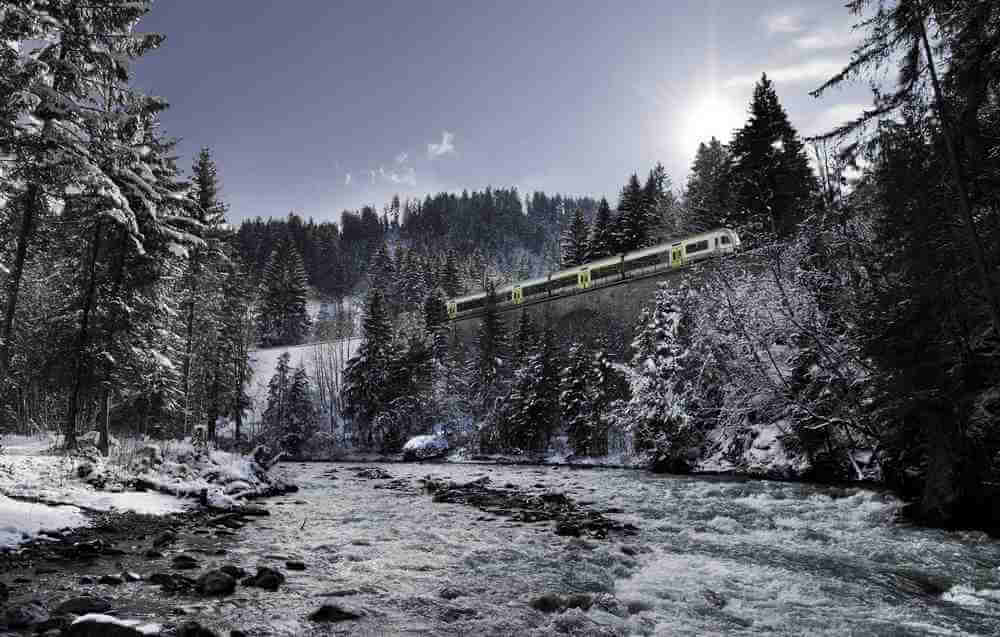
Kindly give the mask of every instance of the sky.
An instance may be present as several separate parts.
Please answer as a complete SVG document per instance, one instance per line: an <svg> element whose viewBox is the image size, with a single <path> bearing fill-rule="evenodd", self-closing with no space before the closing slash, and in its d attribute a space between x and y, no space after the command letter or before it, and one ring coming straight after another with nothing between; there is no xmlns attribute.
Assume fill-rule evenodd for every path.
<svg viewBox="0 0 1000 637"><path fill-rule="evenodd" d="M137 29L165 34L166 42L134 64L135 83L146 92L164 97L172 104L162 117L164 132L181 140L178 150L185 170L201 146L210 147L217 162L231 222L255 216L282 216L291 211L320 220L338 220L341 210L373 205L380 210L395 192L406 198L444 191L516 186L523 194L536 190L573 195L607 196L613 204L630 173L646 174L658 160L664 164L676 190L682 189L698 144L714 135L724 141L744 122L754 83L766 71L794 125L803 135L821 132L856 115L870 100L864 84L835 90L818 100L807 94L845 64L858 37L843 0L669 0L436 1L222 0L159 0Z"/></svg>

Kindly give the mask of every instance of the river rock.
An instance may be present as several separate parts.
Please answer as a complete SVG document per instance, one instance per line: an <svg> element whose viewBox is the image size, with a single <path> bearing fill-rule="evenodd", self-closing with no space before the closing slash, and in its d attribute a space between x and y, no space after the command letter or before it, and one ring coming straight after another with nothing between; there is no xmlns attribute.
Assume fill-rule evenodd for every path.
<svg viewBox="0 0 1000 637"><path fill-rule="evenodd" d="M219 570L224 573L227 574L237 580L246 577L248 573L245 569L234 565L223 565Z"/></svg>
<svg viewBox="0 0 1000 637"><path fill-rule="evenodd" d="M154 540L152 545L156 548L161 548L170 545L178 538L175 532L167 530L162 532Z"/></svg>
<svg viewBox="0 0 1000 637"><path fill-rule="evenodd" d="M208 571L199 578L197 586L200 593L204 595L219 596L231 594L236 589L236 579L227 573L218 568L218 570Z"/></svg>
<svg viewBox="0 0 1000 637"><path fill-rule="evenodd" d="M79 615L84 615L92 613L104 613L111 609L112 605L108 600L98 597L83 596L69 599L57 606L55 610L55 614L60 615L68 614Z"/></svg>
<svg viewBox="0 0 1000 637"><path fill-rule="evenodd" d="M325 604L308 616L311 621L316 622L325 623L357 620L363 618L365 614L361 611L334 604Z"/></svg>
<svg viewBox="0 0 1000 637"><path fill-rule="evenodd" d="M530 600L529 605L536 610L546 613L551 613L560 611L565 608L565 601L560 595L553 593L547 593Z"/></svg>
<svg viewBox="0 0 1000 637"><path fill-rule="evenodd" d="M187 621L175 630L175 635L178 637L218 637L217 633L209 629L194 621Z"/></svg>
<svg viewBox="0 0 1000 637"><path fill-rule="evenodd" d="M258 571L256 575L247 578L243 581L244 585L257 587L272 591L276 591L285 580L285 576L279 571L266 567L258 567Z"/></svg>
<svg viewBox="0 0 1000 637"><path fill-rule="evenodd" d="M98 579L98 583L104 585L117 586L123 584L124 580L120 577L115 575L103 575Z"/></svg>
<svg viewBox="0 0 1000 637"><path fill-rule="evenodd" d="M447 586L439 590L438 596L446 600L451 600L455 599L459 597L465 596L469 593L455 587Z"/></svg>
<svg viewBox="0 0 1000 637"><path fill-rule="evenodd" d="M36 601L32 601L26 603L13 606L4 611L3 620L8 627L17 629L30 627L43 622L49 618L49 613Z"/></svg>
<svg viewBox="0 0 1000 637"><path fill-rule="evenodd" d="M183 554L179 554L173 558L172 565L175 569L186 570L197 568L199 564L197 559L189 555Z"/></svg>
<svg viewBox="0 0 1000 637"><path fill-rule="evenodd" d="M295 560L285 561L286 567L289 570L298 571L302 571L306 570L306 566L304 562Z"/></svg>

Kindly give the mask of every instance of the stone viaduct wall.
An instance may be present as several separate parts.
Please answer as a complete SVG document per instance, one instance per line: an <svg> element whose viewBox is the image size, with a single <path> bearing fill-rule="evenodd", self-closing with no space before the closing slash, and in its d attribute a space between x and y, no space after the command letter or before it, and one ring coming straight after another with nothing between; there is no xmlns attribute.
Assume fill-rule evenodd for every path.
<svg viewBox="0 0 1000 637"><path fill-rule="evenodd" d="M642 308L650 302L662 282L677 284L689 278L697 279L718 268L727 259L712 259L677 269L664 269L564 295L526 301L521 305L504 304L497 308L509 331L514 331L522 309L528 311L537 326L549 322L554 323L557 336L563 345L579 340L592 346L598 345L612 357L619 359L626 353ZM463 343L472 344L481 323L481 313L456 319L450 323Z"/></svg>

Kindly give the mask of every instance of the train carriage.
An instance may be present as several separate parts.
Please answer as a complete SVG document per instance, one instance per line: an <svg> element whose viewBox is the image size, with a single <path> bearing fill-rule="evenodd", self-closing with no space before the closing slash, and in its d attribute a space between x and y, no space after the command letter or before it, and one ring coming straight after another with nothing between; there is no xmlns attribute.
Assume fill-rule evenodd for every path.
<svg viewBox="0 0 1000 637"><path fill-rule="evenodd" d="M732 253L740 247L740 241L736 232L727 228L721 228L639 250L613 256L557 271L544 276L501 286L496 291L498 305L517 305L544 297L563 295L668 268L678 268L697 261ZM447 300L447 312L450 319L481 310L487 301L485 291Z"/></svg>

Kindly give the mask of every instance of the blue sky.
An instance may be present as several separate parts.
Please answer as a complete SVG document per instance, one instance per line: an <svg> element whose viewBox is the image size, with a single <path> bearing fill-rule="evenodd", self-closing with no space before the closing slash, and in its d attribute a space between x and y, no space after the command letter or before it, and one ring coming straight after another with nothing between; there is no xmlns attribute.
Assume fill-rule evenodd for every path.
<svg viewBox="0 0 1000 637"><path fill-rule="evenodd" d="M203 144L213 148L220 169L224 197L231 205L230 219L296 213L336 221L341 211L370 203L380 208L395 193L407 196L491 185L614 198L630 172L645 172L662 160L677 189L683 185L698 142L714 134L724 139L743 122L754 81L766 70L796 128L808 135L852 117L869 100L864 85L840 89L817 101L807 93L847 61L855 36L842 1L701 0L594 2L588 0L365 2L230 0L160 0L138 29L166 34L166 43L135 65L136 84L172 103L162 120L168 134L181 138L182 167Z"/></svg>

